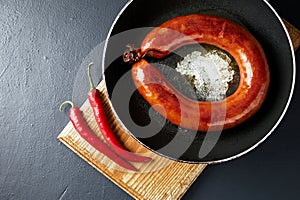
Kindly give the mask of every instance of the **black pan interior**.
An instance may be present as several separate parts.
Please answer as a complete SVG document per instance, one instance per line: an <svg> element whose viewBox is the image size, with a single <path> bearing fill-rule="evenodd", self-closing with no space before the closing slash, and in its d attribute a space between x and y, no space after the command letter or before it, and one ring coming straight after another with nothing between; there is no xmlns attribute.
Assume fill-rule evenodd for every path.
<svg viewBox="0 0 300 200"><path fill-rule="evenodd" d="M264 1L256 0L175 0L170 1L164 0L137 0L130 3L120 16L114 25L104 53L104 72L107 89L115 112L123 124L136 139L148 148L162 155L174 160L200 163L207 162L211 163L223 161L237 157L248 151L261 142L269 135L279 122L290 98L294 75L293 54L287 35L281 23L270 7ZM267 97L261 109L250 119L238 126L222 132L218 141L211 151L206 149L210 153L199 156L199 151L207 133L190 131L176 126L169 122L153 111L135 89L130 76L131 64L124 63L121 56L127 44L138 46L146 34L154 27L172 18L193 13L201 13L215 15L227 18L240 24L250 31L263 46L268 60L271 76L271 82ZM158 65L166 76L179 87L185 84L185 79L175 74L163 65ZM172 66L177 57L172 55L158 62ZM184 89L185 94L189 95L190 91ZM182 53L189 52L187 47Z"/></svg>

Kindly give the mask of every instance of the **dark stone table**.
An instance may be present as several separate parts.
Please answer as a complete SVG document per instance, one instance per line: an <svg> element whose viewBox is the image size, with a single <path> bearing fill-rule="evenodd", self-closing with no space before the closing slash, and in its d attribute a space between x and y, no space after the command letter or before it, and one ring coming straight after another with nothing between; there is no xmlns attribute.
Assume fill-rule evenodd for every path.
<svg viewBox="0 0 300 200"><path fill-rule="evenodd" d="M56 138L68 121L67 114L59 112L58 107L62 101L72 98L74 82L80 65L93 48L104 40L115 17L127 0L29 0L25 1L17 0L11 1L0 0L0 152L0 200L13 199L109 199L132 199L128 195L56 139ZM274 200L299 199L300 193L300 147L299 143L300 139L299 129L300 99L299 81L297 80L294 96L287 113L282 122L268 140L247 155L233 161L208 167L192 186L182 199L225 200L270 199ZM296 0L272 0L272 4L279 14L300 29L300 17ZM83 96L74 102L80 104L87 97ZM296 51L296 61L300 61L300 51Z"/></svg>

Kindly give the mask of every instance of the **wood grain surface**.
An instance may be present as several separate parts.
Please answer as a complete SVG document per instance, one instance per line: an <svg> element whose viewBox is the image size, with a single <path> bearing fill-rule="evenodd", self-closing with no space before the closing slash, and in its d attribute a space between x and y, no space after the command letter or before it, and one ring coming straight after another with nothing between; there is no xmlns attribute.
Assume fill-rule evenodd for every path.
<svg viewBox="0 0 300 200"><path fill-rule="evenodd" d="M153 153L142 146L132 138L118 122L108 106L108 97L102 96L106 106L106 111L111 124L119 138L130 151L149 156L153 158L152 162L144 164L134 163L134 165L141 171L137 172L134 172L126 170L118 166L105 156L97 151L84 140L80 136L75 130L70 122L66 126L59 135L58 139L83 159L109 179L129 194L136 199L180 199L204 169L207 166L203 164L189 164L172 161ZM100 131L93 116L93 112L87 100L80 108L88 124L95 133L102 139L103 139ZM295 51L300 46L300 32L288 22L284 20L284 22L291 37ZM97 86L102 92L104 89L104 82L103 81Z"/></svg>

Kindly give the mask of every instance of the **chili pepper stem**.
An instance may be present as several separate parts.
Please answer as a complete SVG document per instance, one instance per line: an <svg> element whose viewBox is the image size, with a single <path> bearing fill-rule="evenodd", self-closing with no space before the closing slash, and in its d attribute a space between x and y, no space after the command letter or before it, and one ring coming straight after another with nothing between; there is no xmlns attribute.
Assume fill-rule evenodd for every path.
<svg viewBox="0 0 300 200"><path fill-rule="evenodd" d="M91 73L90 74L90 69L93 64L94 63L90 63L88 66L88 70L87 70L90 87L90 90L92 90L96 89L92 80Z"/></svg>
<svg viewBox="0 0 300 200"><path fill-rule="evenodd" d="M59 110L62 111L63 106L66 104L70 104L73 109L75 106L75 105L72 101L66 100L68 101L65 101L60 105Z"/></svg>

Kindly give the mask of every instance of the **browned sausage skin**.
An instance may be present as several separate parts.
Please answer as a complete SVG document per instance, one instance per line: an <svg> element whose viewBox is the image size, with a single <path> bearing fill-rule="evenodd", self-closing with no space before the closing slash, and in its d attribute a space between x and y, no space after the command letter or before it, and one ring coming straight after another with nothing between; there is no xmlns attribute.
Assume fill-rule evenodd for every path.
<svg viewBox="0 0 300 200"><path fill-rule="evenodd" d="M168 120L177 125L191 130L208 131L212 131L226 129L233 127L243 122L253 115L261 106L266 96L270 79L269 70L266 58L262 48L258 41L244 28L226 19L212 16L196 14L179 17L169 20L153 30L145 37L137 54L141 60L137 59L132 68L132 78L139 92L150 105ZM162 58L166 56L171 52L185 45L190 44L195 42L209 44L216 46L226 51L232 55L238 64L240 73L240 82L236 91L231 95L223 100L212 102L197 101L187 98L174 88L164 77L161 72L141 57L145 55L157 58ZM185 35L189 37L181 37Z"/></svg>

